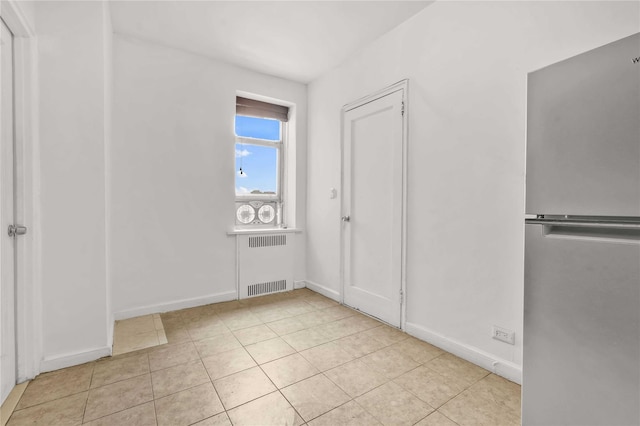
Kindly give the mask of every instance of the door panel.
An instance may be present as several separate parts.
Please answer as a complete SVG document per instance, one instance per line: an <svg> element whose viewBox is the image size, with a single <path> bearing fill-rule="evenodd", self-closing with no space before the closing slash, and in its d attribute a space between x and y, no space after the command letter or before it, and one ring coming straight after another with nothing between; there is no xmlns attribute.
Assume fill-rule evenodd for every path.
<svg viewBox="0 0 640 426"><path fill-rule="evenodd" d="M344 265L343 273L344 303L380 319L396 327L400 327L401 307L402 192L403 143L403 123L402 112L403 90L399 90L344 113L343 191L343 214L349 217L349 221L343 221L343 243Z"/></svg>
<svg viewBox="0 0 640 426"><path fill-rule="evenodd" d="M13 44L12 35L4 23L0 19L0 55L1 59L0 78L0 113L1 117L0 122L0 285L1 289L0 312L1 329L0 350L0 398L2 403L16 383L15 311L14 239L7 235L8 226L13 224L14 216L14 120L13 89Z"/></svg>

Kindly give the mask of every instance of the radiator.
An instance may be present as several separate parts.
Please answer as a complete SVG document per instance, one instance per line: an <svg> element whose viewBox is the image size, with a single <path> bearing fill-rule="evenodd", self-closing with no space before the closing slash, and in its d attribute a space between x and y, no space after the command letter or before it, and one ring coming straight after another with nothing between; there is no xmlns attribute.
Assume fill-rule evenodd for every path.
<svg viewBox="0 0 640 426"><path fill-rule="evenodd" d="M239 294L240 299L289 290L293 289L295 243L295 234L290 233L282 234L276 233L272 234L250 235L238 235L238 272Z"/></svg>

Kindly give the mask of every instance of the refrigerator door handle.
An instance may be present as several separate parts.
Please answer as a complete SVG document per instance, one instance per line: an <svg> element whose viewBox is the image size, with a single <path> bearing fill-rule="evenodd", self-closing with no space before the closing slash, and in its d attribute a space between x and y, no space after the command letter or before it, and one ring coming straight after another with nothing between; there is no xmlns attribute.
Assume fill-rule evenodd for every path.
<svg viewBox="0 0 640 426"><path fill-rule="evenodd" d="M561 219L555 219L538 218L534 219L525 219L526 224L569 227L580 227L614 229L640 230L640 222L609 221L590 220L568 219L565 220Z"/></svg>

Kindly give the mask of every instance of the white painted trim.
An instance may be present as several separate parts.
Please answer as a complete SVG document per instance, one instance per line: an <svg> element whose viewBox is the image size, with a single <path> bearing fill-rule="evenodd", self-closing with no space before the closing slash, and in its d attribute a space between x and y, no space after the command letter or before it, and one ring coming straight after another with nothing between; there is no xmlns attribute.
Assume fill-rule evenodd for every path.
<svg viewBox="0 0 640 426"><path fill-rule="evenodd" d="M31 38L35 37L35 33L33 30L32 24L28 21L19 5L20 2L16 0L2 0L0 8L2 16L2 18L10 29L14 36L20 38Z"/></svg>
<svg viewBox="0 0 640 426"><path fill-rule="evenodd" d="M38 123L39 119L38 98L38 69L37 38L20 38L24 75L22 107L23 121L21 125L23 136L22 148L24 153L22 160L24 184L23 189L24 214L21 218L31 231L24 240L24 251L18 255L24 260L23 275L25 281L17 284L23 286L24 292L23 297L19 296L18 300L22 308L21 317L23 325L18 334L19 362L18 380L33 379L40 371L40 361L43 355L42 292L41 257L41 198L40 151Z"/></svg>
<svg viewBox="0 0 640 426"><path fill-rule="evenodd" d="M407 230L408 218L407 220L408 202L408 131L409 99L409 80L405 79L395 85L403 88L403 120L402 143L402 192L401 196L402 202L401 223L401 289L402 293L401 298L401 315L400 326L401 330L406 330L406 324L407 288L407 249L408 245Z"/></svg>
<svg viewBox="0 0 640 426"><path fill-rule="evenodd" d="M442 335L413 323L407 322L405 332L413 336L440 348L446 351L492 372L518 384L522 384L522 367L514 363L494 356L479 349Z"/></svg>
<svg viewBox="0 0 640 426"><path fill-rule="evenodd" d="M145 315L172 311L182 309L195 307L209 304L237 300L238 296L237 291L228 291L230 292L219 293L197 298L185 299L171 302L145 306L135 308L121 311L114 313L114 320L121 320Z"/></svg>
<svg viewBox="0 0 640 426"><path fill-rule="evenodd" d="M301 289L306 287L306 281L302 280L296 281L294 279L294 283L293 288L296 289Z"/></svg>
<svg viewBox="0 0 640 426"><path fill-rule="evenodd" d="M115 317L113 313L108 313L107 322L107 345L112 347L114 343L114 335L115 321Z"/></svg>
<svg viewBox="0 0 640 426"><path fill-rule="evenodd" d="M302 233L302 229L290 228L258 228L254 229L236 229L227 231L227 236L242 235L267 234L297 233Z"/></svg>
<svg viewBox="0 0 640 426"><path fill-rule="evenodd" d="M12 0L2 0L0 7L0 15L14 35L15 75L15 124L17 181L16 182L16 222L27 226L28 233L17 240L17 284L16 303L17 381L22 382L36 376L40 371L40 361L42 357L42 309L41 292L40 255L41 242L39 233L40 225L40 178L38 133L37 126L38 109L37 72L37 43L33 27L24 14L18 1Z"/></svg>
<svg viewBox="0 0 640 426"><path fill-rule="evenodd" d="M105 219L105 281L106 285L105 294L106 301L105 306L106 311L107 345L112 347L113 343L114 320L112 304L112 279L111 240L112 230L111 207L112 194L111 189L111 151L112 129L112 110L113 104L112 100L113 88L113 31L111 19L110 8L107 2L103 2L103 65L105 81L103 87L104 117L104 126L103 130L104 138L104 161Z"/></svg>
<svg viewBox="0 0 640 426"><path fill-rule="evenodd" d="M403 90L406 96L408 85L408 79L403 79L389 86L367 95L361 98L349 103L345 104L342 109L344 113L345 112L359 107L363 105L390 94L399 90Z"/></svg>
<svg viewBox="0 0 640 426"><path fill-rule="evenodd" d="M235 278L235 286L236 298L239 299L240 291L240 241L239 243L240 237L236 235L235 240L235 273L236 271Z"/></svg>
<svg viewBox="0 0 640 426"><path fill-rule="evenodd" d="M341 295L339 291L334 290L320 284L308 280L303 282L306 282L306 287L313 291L314 291L324 296L332 299L340 303L342 303L341 299Z"/></svg>
<svg viewBox="0 0 640 426"><path fill-rule="evenodd" d="M85 351L70 353L46 358L42 360L40 368L42 372L48 372L89 362L105 357L111 356L112 352L112 347L101 347Z"/></svg>

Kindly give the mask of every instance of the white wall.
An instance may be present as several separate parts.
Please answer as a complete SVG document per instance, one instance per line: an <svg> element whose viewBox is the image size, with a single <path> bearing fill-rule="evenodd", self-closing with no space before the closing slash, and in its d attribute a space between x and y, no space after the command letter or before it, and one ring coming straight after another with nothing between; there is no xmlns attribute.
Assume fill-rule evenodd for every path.
<svg viewBox="0 0 640 426"><path fill-rule="evenodd" d="M108 330L105 233L105 146L108 142L108 123L105 116L109 107L105 87L108 83L105 74L109 59L104 50L111 31L105 28L108 23L106 6L99 2L38 2L35 7L35 23L38 39L38 51L40 183L40 205L41 229L32 229L41 236L43 358L42 369L47 370L77 363L110 353L107 334Z"/></svg>
<svg viewBox="0 0 640 426"><path fill-rule="evenodd" d="M242 69L200 56L122 36L116 34L114 40L114 129L110 155L110 277L113 287L113 309L118 319L145 313L236 298L235 238L226 235L234 227L234 145L233 126L236 90L296 103L298 116L296 133L298 226L304 227L306 174L306 86ZM296 275L298 280L304 278L303 258Z"/></svg>
<svg viewBox="0 0 640 426"><path fill-rule="evenodd" d="M407 77L409 81L408 246L407 263L407 331L486 366L498 359L497 372L518 381L522 357L524 168L525 164L526 78L530 71L640 31L640 11L638 2L436 2L309 86L308 203L307 277L310 281L331 291L339 291L340 198L329 200L329 187L340 188L340 106ZM515 347L490 339L490 329L494 324L516 331Z"/></svg>

